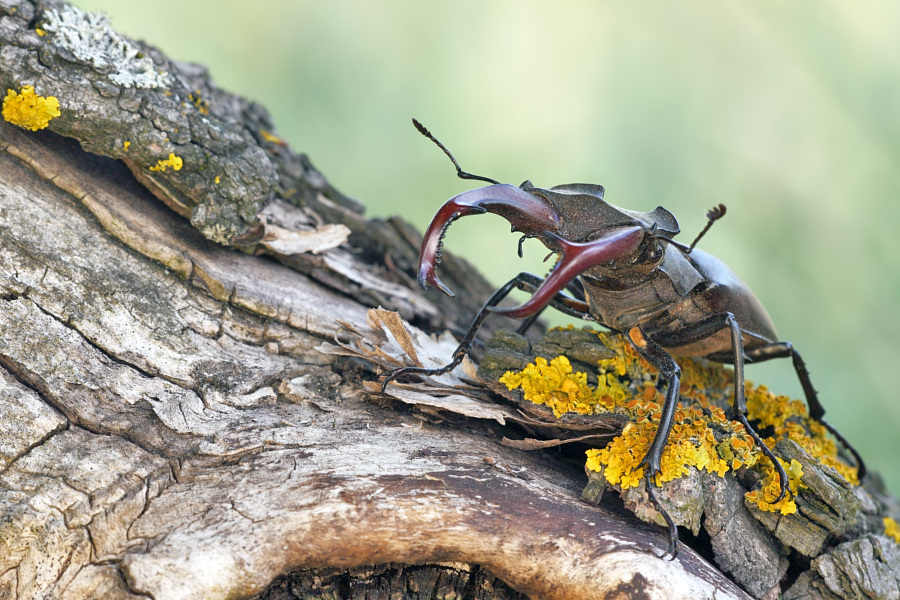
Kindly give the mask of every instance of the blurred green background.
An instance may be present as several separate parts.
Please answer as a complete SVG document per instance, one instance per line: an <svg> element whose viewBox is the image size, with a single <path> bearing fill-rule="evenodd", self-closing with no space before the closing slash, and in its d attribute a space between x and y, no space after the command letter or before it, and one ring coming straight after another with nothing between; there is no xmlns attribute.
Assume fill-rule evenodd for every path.
<svg viewBox="0 0 900 600"><path fill-rule="evenodd" d="M280 133L296 149L305 152L338 189L365 202L371 216L402 215L423 229L442 201L474 185L456 179L450 161L410 126L410 116L422 120L453 152L466 170L516 185L526 178L543 187L579 181L604 184L611 203L646 211L663 204L680 219L685 243L703 227L705 210L723 201L729 213L705 238L701 246L729 263L759 295L784 339L792 341L806 359L830 420L859 448L871 468L881 472L894 492L900 492L900 403L895 381L900 367L900 172L900 3L886 1L760 0L755 2L682 0L676 3L591 1L521 2L366 0L192 1L77 0L82 9L106 12L118 30L156 45L173 58L206 65L220 86L265 104L273 114ZM522 270L545 273L543 246L526 244L525 260L516 257L516 239L498 216L463 219L450 230L446 246L470 259L497 285ZM781 393L803 397L789 360L748 367L748 377Z"/></svg>

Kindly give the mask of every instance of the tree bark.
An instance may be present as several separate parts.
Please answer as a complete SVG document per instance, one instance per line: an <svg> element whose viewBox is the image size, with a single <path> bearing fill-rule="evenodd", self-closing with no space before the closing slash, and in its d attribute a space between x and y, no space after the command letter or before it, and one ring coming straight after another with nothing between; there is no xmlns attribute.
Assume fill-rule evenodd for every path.
<svg viewBox="0 0 900 600"><path fill-rule="evenodd" d="M371 398L359 383L374 376L356 361L320 352L323 341L332 340L343 323L359 331L371 331L365 306L284 265L210 242L135 182L122 163L88 154L54 133L28 133L2 123L2 309L0 313L0 360L3 389L2 537L0 590L8 597L235 598L260 594L276 577L297 569L350 569L365 565L451 562L479 566L523 592L538 597L593 597L624 582L610 577L607 566L617 560L641 564L648 589L675 575L685 581L685 597L710 596L716 587L742 597L730 583L690 552L682 561L667 564L633 547L662 547L661 535L579 502L580 475L551 460L500 446L501 426L435 424L425 415ZM495 465L515 465L515 473L497 469Z"/></svg>
<svg viewBox="0 0 900 600"><path fill-rule="evenodd" d="M445 255L443 276L459 294L454 300L418 290L414 284L419 234L402 220L366 220L360 204L335 190L307 159L280 141L264 108L218 90L201 67L174 63L150 47L125 40L152 61L151 82L122 75L137 68L65 41L88 23L63 3L8 0L0 5L0 83L5 91L32 84L41 95L59 97L61 114L45 131L31 132L0 122L0 598L440 598L749 598L747 594L687 546L675 561L658 560L666 535L620 510L589 505L579 499L586 480L581 466L559 455L523 451L500 444L503 436L542 424L501 402L424 395L409 385L391 400L372 388L379 367L411 362L389 313L368 311L379 305L405 318L423 362L440 363L454 343L416 335L415 330L464 329L491 288L466 262ZM152 170L171 152L184 160L183 169ZM87 47L115 35L98 25ZM609 434L616 423L591 426Z"/></svg>

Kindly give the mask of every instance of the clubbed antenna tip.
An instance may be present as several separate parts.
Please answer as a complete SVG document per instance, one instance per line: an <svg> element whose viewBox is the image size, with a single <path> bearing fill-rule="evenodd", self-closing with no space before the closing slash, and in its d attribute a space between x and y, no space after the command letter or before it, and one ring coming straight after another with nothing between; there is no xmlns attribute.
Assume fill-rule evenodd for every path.
<svg viewBox="0 0 900 600"><path fill-rule="evenodd" d="M715 221L723 217L726 213L726 206L720 203L719 205L709 210L706 214L708 221L704 228L695 239L686 251L686 253L690 253L701 239L709 230Z"/></svg>
<svg viewBox="0 0 900 600"><path fill-rule="evenodd" d="M412 118L412 122L417 130L423 135L430 139L434 140L432 135L424 125L420 123L416 118Z"/></svg>
<svg viewBox="0 0 900 600"><path fill-rule="evenodd" d="M463 179L478 180L487 182L493 184L499 184L498 181L485 177L471 174L463 171L457 161L446 147L423 125L417 119L413 118L412 122L416 129L423 135L435 143L450 159L456 168L457 176Z"/></svg>

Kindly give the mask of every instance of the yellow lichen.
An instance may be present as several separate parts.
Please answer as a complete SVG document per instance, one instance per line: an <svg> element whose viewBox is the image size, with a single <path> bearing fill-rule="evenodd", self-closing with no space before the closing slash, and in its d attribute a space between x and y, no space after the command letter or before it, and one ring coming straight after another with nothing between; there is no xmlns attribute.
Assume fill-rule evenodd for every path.
<svg viewBox="0 0 900 600"><path fill-rule="evenodd" d="M885 530L885 534L894 540L895 542L900 543L900 524L896 523L898 522L892 518L888 517L884 517L883 522Z"/></svg>
<svg viewBox="0 0 900 600"><path fill-rule="evenodd" d="M838 459L836 442L827 435L827 431L823 425L809 417L804 403L787 397L774 395L764 386L753 387L747 386L746 395L749 414L752 418L758 420L760 428L772 427L773 435L765 440L769 447L773 447L776 441L783 438L792 440L812 456L827 466L834 468L851 484L859 485L857 468L848 465Z"/></svg>
<svg viewBox="0 0 900 600"><path fill-rule="evenodd" d="M584 373L574 372L567 358L561 355L548 363L542 357L518 373L508 372L499 380L510 389L522 388L525 399L551 408L557 417L569 412L583 414L618 413L628 417L629 423L606 448L587 451L587 469L602 473L608 482L624 490L638 485L644 474L643 460L656 433L663 400L656 388L658 375L620 335L598 332L599 339L616 353L616 357L599 362L597 387L591 388ZM655 483L660 484L683 477L693 468L722 476L729 471L750 467L761 475L759 489L747 493L747 500L762 510L791 514L797 510L793 499L803 487L800 462L781 463L788 475L790 492L779 502L774 502L780 491L780 480L772 463L756 445L741 423L728 418L722 406L730 406L733 393L733 372L718 364L699 359L684 359L680 361L682 374L679 392L681 400L675 412L672 430L661 458L661 472ZM745 391L750 418L773 435L764 440L771 449L780 438L794 441L813 457L834 468L851 483L858 484L856 469L838 459L836 446L821 424L809 418L804 403L771 393L765 387L746 382Z"/></svg>
<svg viewBox="0 0 900 600"><path fill-rule="evenodd" d="M176 171L181 169L183 165L183 160L179 157L172 153L170 153L168 158L164 160L159 160L156 165L149 168L150 171L161 172L166 172L167 167L171 167Z"/></svg>
<svg viewBox="0 0 900 600"><path fill-rule="evenodd" d="M770 461L766 460L762 468L764 475L761 488L747 493L746 497L749 502L756 505L760 510L772 512L779 512L783 515L795 513L797 509L794 499L799 489L807 487L801 480L803 474L801 464L793 458L789 464L777 457L776 457L788 476L790 492L786 494L780 501L775 502L781 490L780 478Z"/></svg>
<svg viewBox="0 0 900 600"><path fill-rule="evenodd" d="M125 141L123 145L123 147L124 151L128 151L129 147L131 143L130 141Z"/></svg>
<svg viewBox="0 0 900 600"><path fill-rule="evenodd" d="M260 134L263 139L268 142L283 145L286 143L282 139L269 132L266 130L260 130Z"/></svg>
<svg viewBox="0 0 900 600"><path fill-rule="evenodd" d="M188 94L188 99L198 110L201 114L205 115L209 115L209 105L206 100L202 99L201 94L199 90L195 90L193 94Z"/></svg>
<svg viewBox="0 0 900 600"><path fill-rule="evenodd" d="M220 177L218 176L216 176L214 180L215 185L220 183Z"/></svg>
<svg viewBox="0 0 900 600"><path fill-rule="evenodd" d="M51 96L46 98L35 94L33 86L27 85L22 87L20 93L10 89L3 101L2 114L5 120L20 127L34 131L47 127L49 122L52 118L60 116L59 105L57 98Z"/></svg>
<svg viewBox="0 0 900 600"><path fill-rule="evenodd" d="M38 33L36 34L42 37L46 35L46 31L40 28L35 28L35 32Z"/></svg>
<svg viewBox="0 0 900 600"><path fill-rule="evenodd" d="M587 385L587 376L583 373L572 374L572 368L566 356L561 356L554 359L548 364L545 359L538 357L533 365L529 365L519 373L508 372L499 380L511 389L521 387L530 401L550 407L553 411L555 416L559 417L568 412L576 412L580 414L590 414L594 412L595 403L591 389Z"/></svg>

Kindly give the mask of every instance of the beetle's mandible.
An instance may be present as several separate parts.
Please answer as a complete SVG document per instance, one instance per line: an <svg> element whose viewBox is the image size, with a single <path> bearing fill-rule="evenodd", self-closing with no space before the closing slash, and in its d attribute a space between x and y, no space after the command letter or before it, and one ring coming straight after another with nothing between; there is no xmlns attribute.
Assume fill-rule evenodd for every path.
<svg viewBox="0 0 900 600"><path fill-rule="evenodd" d="M722 204L707 213L709 222L689 247L672 239L680 231L676 218L662 206L647 214L620 208L603 201L604 187L591 184L570 184L541 189L527 181L518 187L464 172L447 149L414 118L416 128L435 143L452 159L460 178L484 181L491 185L455 195L440 208L428 228L420 251L418 281L424 288L435 287L452 296L452 292L439 280L435 270L440 261L443 236L451 223L459 217L490 212L504 217L524 238L536 238L561 257L546 279L522 272L494 293L476 316L449 364L439 370L409 367L392 370L382 382L382 391L392 379L405 374L440 375L458 366L470 350L479 326L492 311L525 320L518 331L523 334L548 304L566 314L594 322L621 333L642 357L657 369L667 389L657 432L643 461L648 494L668 524L669 544L666 554L674 558L677 552L677 529L653 492L677 405L680 370L672 356L702 357L734 365L734 390L732 418L742 423L761 451L772 461L780 476L780 501L787 491L787 474L747 420L743 368L745 360L760 362L775 358L791 358L805 395L811 416L825 426L854 456L861 480L866 469L859 455L837 430L823 420L824 412L802 358L789 342L779 341L766 310L745 283L724 262L694 247L712 224L726 213ZM500 308L496 305L515 288L534 293L530 299L518 308Z"/></svg>

